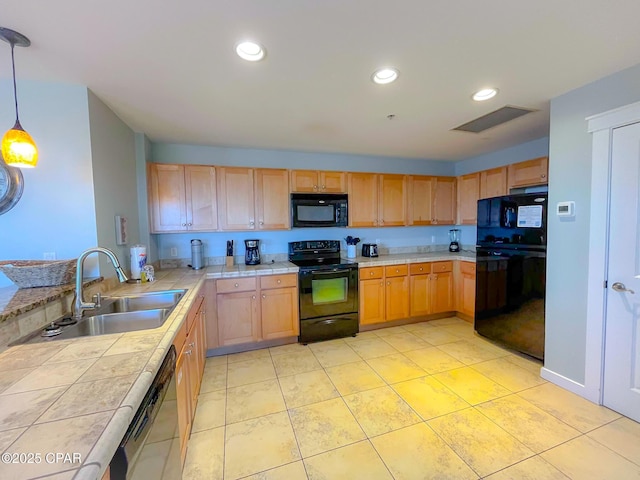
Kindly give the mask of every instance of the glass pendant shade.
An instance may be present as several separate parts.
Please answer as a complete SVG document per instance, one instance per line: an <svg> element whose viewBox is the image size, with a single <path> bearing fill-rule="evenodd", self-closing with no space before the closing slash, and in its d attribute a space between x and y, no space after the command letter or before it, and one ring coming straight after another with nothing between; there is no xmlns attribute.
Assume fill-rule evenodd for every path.
<svg viewBox="0 0 640 480"><path fill-rule="evenodd" d="M17 121L13 128L7 131L2 139L1 148L2 157L7 165L16 167L27 168L31 168L35 167L38 161L38 153L36 145L32 138L21 126Z"/></svg>

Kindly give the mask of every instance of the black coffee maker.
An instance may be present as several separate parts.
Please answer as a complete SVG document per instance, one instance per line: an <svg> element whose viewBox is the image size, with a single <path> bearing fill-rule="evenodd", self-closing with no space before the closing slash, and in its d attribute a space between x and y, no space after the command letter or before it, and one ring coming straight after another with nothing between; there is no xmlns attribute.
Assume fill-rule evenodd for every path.
<svg viewBox="0 0 640 480"><path fill-rule="evenodd" d="M256 265L260 264L259 239L249 239L244 241L245 243L245 265Z"/></svg>

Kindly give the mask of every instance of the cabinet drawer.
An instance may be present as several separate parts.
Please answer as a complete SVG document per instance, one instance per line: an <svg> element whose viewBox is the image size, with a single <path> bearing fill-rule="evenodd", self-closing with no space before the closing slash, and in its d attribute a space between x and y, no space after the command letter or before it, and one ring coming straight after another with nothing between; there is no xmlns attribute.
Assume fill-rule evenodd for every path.
<svg viewBox="0 0 640 480"><path fill-rule="evenodd" d="M373 279L382 279L384 271L382 267L367 267L359 269L359 274L360 280Z"/></svg>
<svg viewBox="0 0 640 480"><path fill-rule="evenodd" d="M285 287L295 287L297 283L297 274L285 274L283 275L274 275L264 276L260 277L260 289L269 289Z"/></svg>
<svg viewBox="0 0 640 480"><path fill-rule="evenodd" d="M256 277L249 277L245 278L218 279L216 284L217 293L223 293L236 292L256 290L257 284Z"/></svg>
<svg viewBox="0 0 640 480"><path fill-rule="evenodd" d="M475 274L476 270L476 264L471 262L466 262L462 261L460 264L460 269L461 273Z"/></svg>
<svg viewBox="0 0 640 480"><path fill-rule="evenodd" d="M413 275L427 274L431 273L431 264L429 263L413 263L415 264L410 264L409 268L410 270L410 274Z"/></svg>
<svg viewBox="0 0 640 480"><path fill-rule="evenodd" d="M409 275L408 274L409 269L407 264L402 264L398 265L385 266L385 273L386 277L396 277Z"/></svg>
<svg viewBox="0 0 640 480"><path fill-rule="evenodd" d="M453 262L451 261L441 261L439 262L433 262L432 265L432 273L450 272L453 270Z"/></svg>

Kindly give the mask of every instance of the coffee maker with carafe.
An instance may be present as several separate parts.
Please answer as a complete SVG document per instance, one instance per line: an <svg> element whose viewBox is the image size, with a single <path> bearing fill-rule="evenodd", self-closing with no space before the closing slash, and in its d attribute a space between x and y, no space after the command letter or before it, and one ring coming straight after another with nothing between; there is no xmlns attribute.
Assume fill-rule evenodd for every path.
<svg viewBox="0 0 640 480"><path fill-rule="evenodd" d="M458 252L460 251L460 247L459 243L460 239L460 230L458 229L449 230L450 243L449 247L449 251L452 252Z"/></svg>
<svg viewBox="0 0 640 480"><path fill-rule="evenodd" d="M249 239L244 241L245 243L245 265L256 265L260 264L259 239Z"/></svg>

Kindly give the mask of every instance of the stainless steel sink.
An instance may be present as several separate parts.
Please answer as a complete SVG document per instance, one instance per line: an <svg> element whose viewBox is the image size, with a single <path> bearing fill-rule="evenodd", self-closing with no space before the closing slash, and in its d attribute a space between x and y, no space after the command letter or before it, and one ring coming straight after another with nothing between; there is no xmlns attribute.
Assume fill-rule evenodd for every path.
<svg viewBox="0 0 640 480"><path fill-rule="evenodd" d="M69 338L118 333L157 328L163 325L171 311L170 307L129 312L107 313L84 318L76 324L68 327L56 338Z"/></svg>
<svg viewBox="0 0 640 480"><path fill-rule="evenodd" d="M46 336L43 330L38 330L13 342L10 346L27 343L36 343L44 341L136 331L161 327L177 304L184 295L187 290L167 290L137 294L103 297L101 308L85 310L85 316L76 323L71 325L64 325L65 321L71 320L69 314L54 322L55 333L49 332ZM54 327L48 327L50 331Z"/></svg>
<svg viewBox="0 0 640 480"><path fill-rule="evenodd" d="M133 295L113 296L103 297L101 307L93 311L88 311L92 316L110 313L132 312L143 310L172 308L180 301L186 290L166 290L168 291L151 292Z"/></svg>

